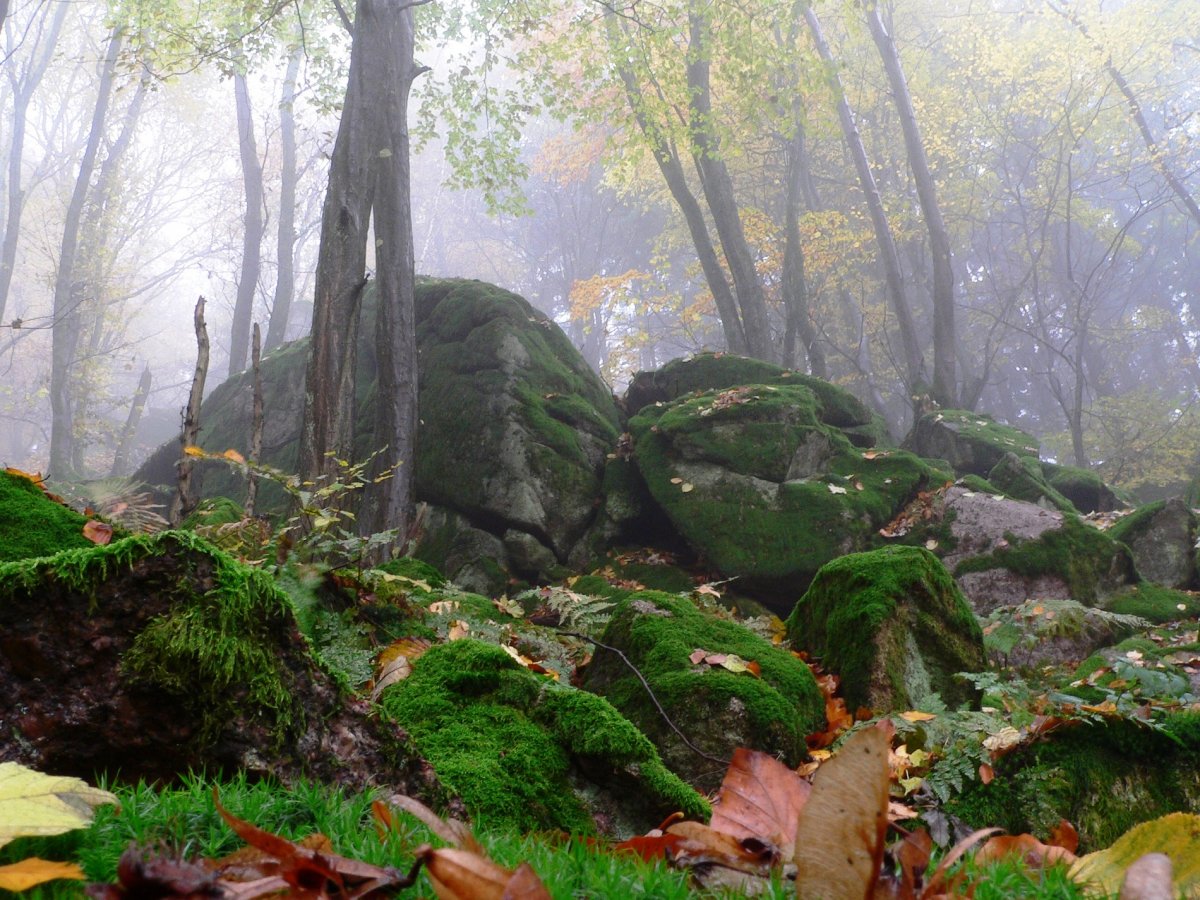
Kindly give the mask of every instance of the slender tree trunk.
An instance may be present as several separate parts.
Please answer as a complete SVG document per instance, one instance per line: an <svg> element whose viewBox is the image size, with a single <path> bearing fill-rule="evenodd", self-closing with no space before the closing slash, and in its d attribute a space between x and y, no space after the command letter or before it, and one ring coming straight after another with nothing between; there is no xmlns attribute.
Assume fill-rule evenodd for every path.
<svg viewBox="0 0 1200 900"><path fill-rule="evenodd" d="M194 323L198 352L194 375L181 433L181 454L178 466L178 489L170 509L169 520L172 526L178 526L196 507L198 500L192 482L193 460L187 449L197 444L200 428L200 413L209 361L209 341L204 315L205 300L202 295L198 299L194 312Z"/></svg>
<svg viewBox="0 0 1200 900"><path fill-rule="evenodd" d="M806 6L803 10L818 52L826 67L826 79L836 100L839 120L847 146L850 151L867 204L880 255L887 294L897 318L902 344L906 387L911 393L922 387L925 379L924 364L912 314L905 291L899 256L882 201L853 113L846 98L834 58L825 37L819 20L811 6Z"/></svg>
<svg viewBox="0 0 1200 900"><path fill-rule="evenodd" d="M6 73L12 90L13 104L6 184L7 204L4 235L0 245L0 322L4 322L4 316L15 266L21 219L26 198L21 176L28 110L34 93L46 72L62 28L69 3L58 2L48 27L42 36L36 54L21 79L11 70ZM5 17L0 15L0 28Z"/></svg>
<svg viewBox="0 0 1200 900"><path fill-rule="evenodd" d="M720 143L714 128L711 103L710 64L705 40L707 23L694 2L689 9L689 47L686 73L690 106L689 111L694 161L700 176L702 188L732 277L746 339L747 355L767 361L775 358L770 334L765 296L750 247L744 233L730 175L721 155Z"/></svg>
<svg viewBox="0 0 1200 900"><path fill-rule="evenodd" d="M236 107L239 151L246 201L244 224L242 258L231 330L229 368L230 375L241 372L246 366L254 301L261 268L261 245L265 229L263 210L263 175L256 145L252 112L245 74L239 71L233 78Z"/></svg>
<svg viewBox="0 0 1200 900"><path fill-rule="evenodd" d="M738 306L711 238L702 208L687 183L687 179L677 151L668 142L659 129L654 128L645 114L639 86L633 70L614 50L614 56L629 104L639 128L650 143L655 160L673 198L682 214L720 319L727 349L736 355L748 355L747 339ZM606 9L610 43L617 47L619 34L615 11Z"/></svg>
<svg viewBox="0 0 1200 900"><path fill-rule="evenodd" d="M407 536L412 517L417 421L417 361L414 298L414 252L411 212L409 140L407 117L409 91L418 71L414 61L414 29L411 5L400 0L360 0L356 24L357 38L368 42L363 59L373 76L374 97L369 102L378 115L374 155L377 171L374 211L378 281L376 443L388 450L377 459L381 474L390 469L391 477L372 486L376 495L373 506L375 531L397 528L402 540Z"/></svg>
<svg viewBox="0 0 1200 900"><path fill-rule="evenodd" d="M298 175L294 107L297 77L304 50L299 45L290 55L283 86L280 107L281 163L277 249L278 270L270 318L265 341L265 351L269 352L282 344L285 338L295 288L294 259L296 239L295 212Z"/></svg>
<svg viewBox="0 0 1200 900"><path fill-rule="evenodd" d="M116 477L128 474L130 457L138 428L152 384L152 371L147 365L142 373L133 399L128 417L121 434L110 471L110 477Z"/></svg>
<svg viewBox="0 0 1200 900"><path fill-rule="evenodd" d="M263 388L261 370L261 341L259 325L256 321L253 326L251 352L251 361L253 392L252 409L252 426L249 453L249 461L254 464L261 462L263 437ZM251 467L248 477L247 495L244 510L246 518L254 517L258 490L258 473Z"/></svg>
<svg viewBox="0 0 1200 900"><path fill-rule="evenodd" d="M797 337L802 343L811 374L820 378L828 378L827 362L812 320L805 271L805 263L799 227L805 148L805 133L797 110L793 135L787 146L786 179L785 245L783 263L783 290L786 314L786 326L783 353L784 366L795 368L799 357L796 351Z"/></svg>
<svg viewBox="0 0 1200 900"><path fill-rule="evenodd" d="M67 208L54 288L50 394L51 410L51 430L49 476L56 478L70 478L74 451L74 417L71 393L71 373L79 332L79 304L84 298L76 273L76 260L82 216L96 162L115 79L116 66L122 44L122 32L115 28L109 38L101 70L96 103L73 194Z"/></svg>
<svg viewBox="0 0 1200 900"><path fill-rule="evenodd" d="M307 365L305 407L300 446L299 467L302 479L315 481L336 471L329 453L349 460L353 445L355 363L360 301L366 282L366 246L372 201L375 187L370 129L370 73L364 71L365 42L356 36L352 46L348 86L330 166L329 180L323 210L316 276L310 356Z"/></svg>
<svg viewBox="0 0 1200 900"><path fill-rule="evenodd" d="M936 401L946 407L957 407L955 303L950 239L945 225L909 90L894 39L885 26L879 14L877 0L863 0L868 26L883 63L899 115L909 165L912 171L919 202L929 237L932 267L933 343L933 396Z"/></svg>

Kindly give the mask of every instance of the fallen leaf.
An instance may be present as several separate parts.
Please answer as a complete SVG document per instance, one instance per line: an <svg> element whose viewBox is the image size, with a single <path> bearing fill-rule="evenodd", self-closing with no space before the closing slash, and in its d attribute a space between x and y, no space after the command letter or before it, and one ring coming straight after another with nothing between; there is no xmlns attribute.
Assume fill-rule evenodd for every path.
<svg viewBox="0 0 1200 900"><path fill-rule="evenodd" d="M694 491L694 486L692 483L684 482L680 487L682 493L688 493Z"/></svg>
<svg viewBox="0 0 1200 900"><path fill-rule="evenodd" d="M0 766L0 848L18 837L55 835L91 825L94 806L117 803L117 798L110 792L95 788L78 778L46 775L14 762L2 762Z"/></svg>
<svg viewBox="0 0 1200 900"><path fill-rule="evenodd" d="M906 721L914 723L928 721L937 718L936 714L921 711L911 710L900 713L900 717Z"/></svg>
<svg viewBox="0 0 1200 900"><path fill-rule="evenodd" d="M113 527L107 524L94 519L86 521L82 531L83 536L92 542L98 545L105 545L111 542L113 534Z"/></svg>
<svg viewBox="0 0 1200 900"><path fill-rule="evenodd" d="M469 623L463 620L454 620L450 625L448 633L448 641L455 641L467 637L470 631L470 627Z"/></svg>
<svg viewBox="0 0 1200 900"><path fill-rule="evenodd" d="M871 897L882 863L887 822L889 782L888 755L890 740L889 730L877 726L864 729L850 737L835 755L818 770L814 777L813 789L800 814L795 844L796 890L798 898Z"/></svg>
<svg viewBox="0 0 1200 900"><path fill-rule="evenodd" d="M848 494L847 488L836 485L831 484L827 484L827 487L830 493L837 494Z"/></svg>
<svg viewBox="0 0 1200 900"><path fill-rule="evenodd" d="M784 863L790 862L794 853L799 815L813 788L788 767L768 753L738 747L734 754L715 801L710 824L713 829L740 838L758 838L769 842L780 848Z"/></svg>
<svg viewBox="0 0 1200 900"><path fill-rule="evenodd" d="M1038 869L1061 862L1070 863L1076 860L1075 854L1063 847L1049 845L1026 833L1018 835L1001 835L990 838L977 852L975 858L978 863L991 862L1010 856L1019 855L1026 866L1032 869Z"/></svg>
<svg viewBox="0 0 1200 900"><path fill-rule="evenodd" d="M682 841L673 848L671 856L673 863L680 867L702 867L714 865L751 874L765 876L780 863L781 853L779 847L757 836L739 838L698 822L684 821L670 826L666 833L682 837Z"/></svg>
<svg viewBox="0 0 1200 900"><path fill-rule="evenodd" d="M995 776L994 768L990 764L984 763L979 766L978 775L982 784L986 785L991 783Z"/></svg>
<svg viewBox="0 0 1200 900"><path fill-rule="evenodd" d="M1047 843L1055 846L1062 847L1073 853L1077 852L1079 841L1079 834L1073 825L1064 818L1051 831L1050 836Z"/></svg>
<svg viewBox="0 0 1200 900"><path fill-rule="evenodd" d="M227 449L222 455L223 458L236 463L245 463L245 458L237 451L233 449Z"/></svg>
<svg viewBox="0 0 1200 900"><path fill-rule="evenodd" d="M77 864L43 860L35 856L8 865L0 866L0 890L15 892L22 892L40 884L57 879L84 880L85 874Z"/></svg>
<svg viewBox="0 0 1200 900"><path fill-rule="evenodd" d="M1200 814L1174 813L1134 826L1108 848L1085 855L1072 865L1069 875L1078 883L1112 894L1119 891L1126 872L1140 859L1149 853L1163 853L1170 859L1174 870L1172 897L1188 894L1200 886Z"/></svg>
<svg viewBox="0 0 1200 900"><path fill-rule="evenodd" d="M428 608L434 614L450 613L458 609L459 605L458 601L448 600L436 601L430 604Z"/></svg>

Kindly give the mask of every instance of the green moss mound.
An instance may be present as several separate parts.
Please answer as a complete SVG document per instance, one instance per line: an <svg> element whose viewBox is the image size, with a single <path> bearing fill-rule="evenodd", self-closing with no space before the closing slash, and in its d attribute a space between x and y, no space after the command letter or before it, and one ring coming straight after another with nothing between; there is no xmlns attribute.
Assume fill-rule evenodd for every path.
<svg viewBox="0 0 1200 900"><path fill-rule="evenodd" d="M218 496L201 499L195 510L184 519L179 528L186 530L194 530L199 526L218 526L242 521L246 517L243 507L235 501L225 497Z"/></svg>
<svg viewBox="0 0 1200 900"><path fill-rule="evenodd" d="M987 480L1010 497L1032 503L1046 504L1061 511L1077 513L1077 509L1071 501L1048 483L1043 474L1042 467L1036 457L1018 455L1009 451L989 472Z"/></svg>
<svg viewBox="0 0 1200 900"><path fill-rule="evenodd" d="M1038 442L1034 437L1016 428L999 423L987 415L966 410L947 409L928 413L918 419L902 446L924 457L948 460L958 475L974 474L985 478L1009 451L1036 461L1038 457Z"/></svg>
<svg viewBox="0 0 1200 900"><path fill-rule="evenodd" d="M62 550L95 546L82 534L86 519L65 505L50 498L39 485L28 478L0 471L0 562L52 555Z"/></svg>
<svg viewBox="0 0 1200 900"><path fill-rule="evenodd" d="M442 588L448 583L444 575L433 566L426 562L412 557L401 557L389 561L379 566L379 570L406 580L410 582L420 582L434 589Z"/></svg>
<svg viewBox="0 0 1200 900"><path fill-rule="evenodd" d="M1094 472L1085 468L1042 462L1042 468L1048 484L1071 501L1078 510L1084 513L1114 510L1123 505L1123 499Z"/></svg>
<svg viewBox="0 0 1200 900"><path fill-rule="evenodd" d="M1128 544L1141 534L1157 515L1165 509L1166 500L1158 500L1138 507L1132 512L1122 517L1109 529L1108 534L1113 540Z"/></svg>
<svg viewBox="0 0 1200 900"><path fill-rule="evenodd" d="M1200 733L1194 713L1171 718L1165 732L1122 720L1064 728L1045 740L1003 757L996 765L996 776L990 784L972 783L961 796L951 801L947 810L975 827L1002 827L1014 835L1026 832L1045 836L1063 817L1074 824L1080 835L1081 853L1106 847L1135 825L1172 812L1195 810L1200 802Z"/></svg>
<svg viewBox="0 0 1200 900"><path fill-rule="evenodd" d="M737 746L747 746L776 754L793 766L806 757L805 736L824 727L824 702L808 666L715 610L703 610L686 597L649 591L636 593L619 604L601 638L601 643L618 648L646 679L666 714L698 749L725 760ZM638 677L617 654L598 648L584 675L583 687L604 695L652 740L669 766L690 782L708 788L716 787L725 770L686 746L663 718ZM697 649L736 656L761 666L761 677L704 663L693 664L688 657Z"/></svg>
<svg viewBox="0 0 1200 900"><path fill-rule="evenodd" d="M982 631L964 596L937 557L923 548L897 546L843 557L823 566L787 621L788 636L794 644L821 658L823 667L840 675L842 688L849 709L866 706L880 713L913 708L926 695L936 691L950 707L976 700L974 689L953 679L956 672L983 670L986 664Z"/></svg>
<svg viewBox="0 0 1200 900"><path fill-rule="evenodd" d="M1104 608L1112 612L1140 617L1156 624L1175 621L1200 615L1200 595L1192 592L1171 589L1149 582L1144 581L1103 601Z"/></svg>
<svg viewBox="0 0 1200 900"><path fill-rule="evenodd" d="M476 822L483 828L522 831L557 829L583 834L595 832L595 825L572 786L572 772L599 772L638 784L645 822L680 808L694 818L708 815L705 801L665 769L650 742L602 698L564 686L523 669L501 648L467 638L434 647L419 658L410 677L385 691L382 707L406 729L435 770L442 785L461 798Z"/></svg>

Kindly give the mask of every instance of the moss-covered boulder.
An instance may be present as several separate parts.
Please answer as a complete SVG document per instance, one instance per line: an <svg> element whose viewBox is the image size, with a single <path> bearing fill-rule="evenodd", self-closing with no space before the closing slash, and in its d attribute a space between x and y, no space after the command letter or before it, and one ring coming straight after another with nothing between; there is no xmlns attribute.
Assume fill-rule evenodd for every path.
<svg viewBox="0 0 1200 900"><path fill-rule="evenodd" d="M17 761L39 769L90 778L105 771L126 778L171 781L191 771L215 770L287 777L303 775L357 787L382 781L427 795L433 787L400 732L367 715L366 707L343 694L336 681L316 664L296 624L291 605L265 572L244 566L188 531L126 538L111 544L0 565L0 715L5 731L0 760Z"/></svg>
<svg viewBox="0 0 1200 900"><path fill-rule="evenodd" d="M511 292L478 281L421 280L416 289L420 425L415 470L417 497L445 514L430 527L417 553L454 578L461 564L482 558L462 547L481 548L472 535L456 541L453 531L458 526L490 536L486 550L499 573L510 569L521 577L550 577L568 558L596 519L606 458L617 442L621 422L611 394L553 321ZM264 359L264 461L285 471L295 472L303 409L307 339L286 346ZM251 375L245 372L220 385L203 405L201 446L217 453L231 447L245 453L250 437ZM375 447L373 432L374 329L370 325L374 291L368 292L359 349L357 447L363 457ZM203 495L245 496L241 476L216 462L201 466ZM136 477L151 484L173 484L178 445L166 444L139 471ZM267 482L260 491L259 510L281 512L287 507L282 492ZM471 587L491 588L488 579L473 569Z"/></svg>
<svg viewBox="0 0 1200 900"><path fill-rule="evenodd" d="M0 470L0 562L51 555L65 549L90 547L94 546L83 534L85 518L61 502L47 494L40 484L21 474Z"/></svg>
<svg viewBox="0 0 1200 900"><path fill-rule="evenodd" d="M1199 522L1196 513L1178 497L1163 501L1157 501L1143 506L1118 521L1109 532L1112 538L1129 546L1139 573L1143 578L1169 588L1186 590L1197 586L1196 542Z"/></svg>
<svg viewBox="0 0 1200 900"><path fill-rule="evenodd" d="M1051 508L1074 513L1078 512L1072 502L1049 484L1044 475L1040 462L1034 457L1007 452L988 474L987 481L1008 496L1017 499Z"/></svg>
<svg viewBox="0 0 1200 900"><path fill-rule="evenodd" d="M988 415L969 411L948 409L926 413L917 420L902 446L925 458L947 460L957 474L974 474L985 478L1008 452L1038 460L1038 440L1017 428L997 422Z"/></svg>
<svg viewBox="0 0 1200 900"><path fill-rule="evenodd" d="M1045 836L1064 817L1079 831L1081 853L1106 847L1134 825L1174 812L1200 809L1200 715L1185 712L1169 719L1163 732L1126 720L1109 720L1090 725L1079 723L1054 731L1048 738L1006 755L994 764L995 776L989 784L972 783L965 792L949 804L947 809L973 827L1001 827L1013 834L1028 833Z"/></svg>
<svg viewBox="0 0 1200 900"><path fill-rule="evenodd" d="M1091 607L1137 583L1137 576L1128 548L1075 515L957 484L947 489L937 510L938 528L949 531L949 540L938 547L939 554L978 614L985 615L1000 607L1017 605L1030 598L1070 599Z"/></svg>
<svg viewBox="0 0 1200 900"><path fill-rule="evenodd" d="M621 600L600 641L620 651L625 657L599 647L583 675L582 687L603 695L652 740L670 769L704 791L718 786L733 750L742 745L774 754L794 766L806 757L805 736L824 727L824 700L807 665L715 610L704 610L684 596L648 591ZM733 655L745 663L758 663L758 674L691 659L697 649L709 655ZM638 676L639 671L654 693L653 699Z"/></svg>
<svg viewBox="0 0 1200 900"><path fill-rule="evenodd" d="M1050 486L1067 498L1082 513L1105 512L1120 509L1125 505L1121 497L1093 471L1077 467L1043 462L1042 469Z"/></svg>
<svg viewBox="0 0 1200 900"><path fill-rule="evenodd" d="M724 390L744 385L759 384L777 386L798 385L808 388L818 397L823 422L840 429L859 447L889 446L892 442L882 419L851 393L824 380L786 369L768 362L722 353L702 353L690 358L673 360L657 370L637 373L625 395L626 410L632 416L651 404L665 404L690 394Z"/></svg>
<svg viewBox="0 0 1200 900"><path fill-rule="evenodd" d="M559 829L572 833L641 833L678 809L690 817L705 817L709 809L700 796L665 768L650 741L604 699L525 670L500 647L465 638L431 648L415 662L412 675L384 692L383 707L411 734L420 752L429 760L443 786L460 798L475 822L485 828L523 831Z"/></svg>
<svg viewBox="0 0 1200 900"><path fill-rule="evenodd" d="M689 395L669 403L649 405L630 421L635 460L653 498L692 549L726 577L738 578L741 586L773 595L783 616L821 566L838 556L877 545L878 533L918 492L949 477L905 451L859 450L837 424L842 407L828 404L821 394L804 384L756 384Z"/></svg>
<svg viewBox="0 0 1200 900"><path fill-rule="evenodd" d="M1069 599L1038 597L1013 606L998 607L983 623L984 643L990 660L997 665L1013 667L1038 667L1071 663L1087 658L1097 650L1116 643L1145 628L1148 621L1136 616L1113 613L1099 608L1086 606Z"/></svg>
<svg viewBox="0 0 1200 900"><path fill-rule="evenodd" d="M788 636L792 643L819 658L825 668L840 675L842 690L849 708L867 707L880 714L912 708L931 693L937 693L951 707L976 700L974 688L954 678L955 673L982 671L986 665L982 633L971 608L942 563L925 548L899 546L845 556L823 566L787 620Z"/></svg>

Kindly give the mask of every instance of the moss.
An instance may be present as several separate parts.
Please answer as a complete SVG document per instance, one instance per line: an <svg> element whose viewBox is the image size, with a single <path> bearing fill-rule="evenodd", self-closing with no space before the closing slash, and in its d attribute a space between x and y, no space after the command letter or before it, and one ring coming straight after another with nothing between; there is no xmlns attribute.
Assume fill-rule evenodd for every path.
<svg viewBox="0 0 1200 900"><path fill-rule="evenodd" d="M291 604L266 573L243 565L189 531L169 531L150 536L133 536L107 545L63 552L53 557L0 565L0 596L32 592L49 580L93 599L96 586L150 556L176 555L183 564L168 612L150 621L134 638L121 663L123 673L134 682L161 689L192 709L202 721L201 741L213 738L227 721L242 713L268 717L275 722L274 731L280 743L303 727L303 714L290 689L293 677L277 653L279 629L294 628Z"/></svg>
<svg viewBox="0 0 1200 900"><path fill-rule="evenodd" d="M198 526L217 526L242 521L245 517L244 509L236 502L226 497L219 496L202 499L197 505L196 509L181 523L180 528L187 530L193 530Z"/></svg>
<svg viewBox="0 0 1200 900"><path fill-rule="evenodd" d="M426 562L412 557L401 557L388 561L377 568L383 572L413 581L419 581L433 588L441 588L446 585L447 580L438 569Z"/></svg>
<svg viewBox="0 0 1200 900"><path fill-rule="evenodd" d="M51 555L65 549L94 547L82 533L86 519L78 513L47 495L38 484L28 478L0 471L0 562Z"/></svg>
<svg viewBox="0 0 1200 900"><path fill-rule="evenodd" d="M662 811L683 807L693 816L707 812L702 800L663 768L649 742L601 698L588 696L524 670L502 649L470 639L434 646L418 660L410 677L384 692L383 708L406 728L447 789L460 796L479 827L523 831L557 828L573 833L591 833L595 826L570 786L569 776L574 759L582 756L615 768L633 768L641 773L642 788Z"/></svg>
<svg viewBox="0 0 1200 900"><path fill-rule="evenodd" d="M939 559L922 547L891 547L874 551L848 555L824 565L786 622L791 641L820 658L825 668L840 675L842 689L849 707L867 706L880 711L908 708L922 700L920 690L935 691L951 706L976 700L974 690L953 680L957 671L981 671L985 664L982 631L965 598Z"/></svg>
<svg viewBox="0 0 1200 900"><path fill-rule="evenodd" d="M1055 508L1065 512L1077 513L1076 507L1067 498L1048 484L1043 475L1041 465L1036 457L1007 454L989 472L988 481L999 488L1010 497L1032 503L1047 502Z"/></svg>
<svg viewBox="0 0 1200 900"><path fill-rule="evenodd" d="M996 778L988 785L974 783L948 806L948 811L976 827L999 826L1015 834L1030 832L1043 837L1064 817L1073 823L1081 835L1081 853L1107 846L1134 825L1174 811L1191 811L1200 801L1200 745L1196 723L1180 719L1166 734L1125 720L1113 720L1094 725L1081 724L1058 731L1050 738L1003 757L996 765Z"/></svg>
<svg viewBox="0 0 1200 900"><path fill-rule="evenodd" d="M1165 507L1166 500L1159 500L1141 506L1129 514L1119 519L1108 532L1109 536L1114 540L1130 544L1152 521Z"/></svg>
<svg viewBox="0 0 1200 900"><path fill-rule="evenodd" d="M1081 512L1107 511L1115 508L1121 504L1121 498L1095 472L1084 468L1043 462L1041 466L1046 479L1050 486L1069 499Z"/></svg>
<svg viewBox="0 0 1200 900"><path fill-rule="evenodd" d="M666 713L694 744L713 754L728 754L728 740L745 740L794 764L806 757L805 736L824 727L824 702L809 668L790 654L768 643L738 623L702 611L688 597L648 591L636 593L619 604L601 639L604 644L619 647L646 679ZM598 650L584 677L584 686L605 696L653 740L673 770L685 774L714 768L683 745L663 719L638 677L614 654ZM734 654L761 667L761 678L705 664L693 665L688 657L699 647L713 653Z"/></svg>
<svg viewBox="0 0 1200 900"><path fill-rule="evenodd" d="M990 415L967 410L944 409L934 413L929 413L923 418L952 427L958 438L975 445L984 445L991 448L997 459L1006 452L1013 452L1019 456L1038 460L1038 442L1035 437L1017 428L997 422Z"/></svg>
<svg viewBox="0 0 1200 900"><path fill-rule="evenodd" d="M1196 593L1172 589L1150 582L1144 581L1104 601L1104 608L1112 612L1138 616L1154 623L1169 622L1200 615L1200 597Z"/></svg>
<svg viewBox="0 0 1200 900"><path fill-rule="evenodd" d="M954 572L956 576L975 571L983 571L1000 567L1030 578L1045 575L1060 576L1068 586L1071 598L1085 605L1095 605L1100 596L1099 585L1108 578L1116 560L1123 559L1131 572L1133 567L1127 549L1116 543L1107 535L1081 521L1076 515L1064 514L1062 527L1045 532L1035 540L1020 540L1012 535L1006 535L1011 546L980 556L967 558L958 563Z"/></svg>
<svg viewBox="0 0 1200 900"><path fill-rule="evenodd" d="M985 493L993 495L1001 495L1005 492L1002 491L986 479L980 476L972 474L967 474L958 480L958 484L970 491L977 493Z"/></svg>

